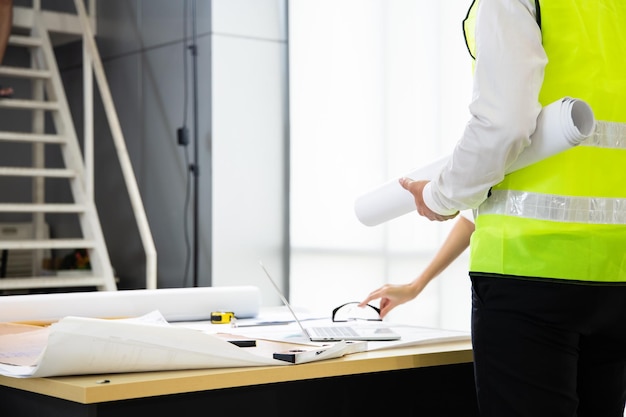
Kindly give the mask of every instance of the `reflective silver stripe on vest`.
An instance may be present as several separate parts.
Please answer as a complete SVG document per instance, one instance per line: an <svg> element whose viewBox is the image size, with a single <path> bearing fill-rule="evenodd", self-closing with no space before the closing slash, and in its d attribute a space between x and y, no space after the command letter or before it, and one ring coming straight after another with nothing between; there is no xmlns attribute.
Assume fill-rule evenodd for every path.
<svg viewBox="0 0 626 417"><path fill-rule="evenodd" d="M626 149L626 124L624 123L597 121L594 133L583 141L579 146L591 146L605 148L622 149Z"/></svg>
<svg viewBox="0 0 626 417"><path fill-rule="evenodd" d="M492 190L490 197L476 210L476 215L487 214L497 214L518 217L562 222L596 224L626 224L626 199L620 198L596 198L561 196L510 190ZM577 146L588 146L617 149L626 149L626 124L613 122L597 121L594 133Z"/></svg>
<svg viewBox="0 0 626 417"><path fill-rule="evenodd" d="M476 214L497 214L518 217L561 222L596 224L626 224L626 199L620 198L595 198L559 196L509 190L493 190L490 196L478 209Z"/></svg>

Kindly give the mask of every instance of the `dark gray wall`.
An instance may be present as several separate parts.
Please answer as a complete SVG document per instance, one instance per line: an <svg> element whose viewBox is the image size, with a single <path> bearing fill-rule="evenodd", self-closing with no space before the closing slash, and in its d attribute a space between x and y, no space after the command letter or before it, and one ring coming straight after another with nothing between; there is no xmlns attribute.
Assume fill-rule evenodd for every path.
<svg viewBox="0 0 626 417"><path fill-rule="evenodd" d="M183 123L184 88L183 79L185 57L189 76L191 72L191 58L184 41L184 1L107 0L98 2L97 17L97 42L120 123L157 250L158 287L177 287L191 284L191 278L184 280L187 255L184 232L185 216L191 216L191 210L185 210L188 168L184 158L185 149L177 145L175 132ZM119 288L143 288L145 284L145 256L106 116L98 94L95 104L95 198L112 263L120 279ZM201 167L209 160L208 143L210 124L210 2L199 0L196 15L199 52L198 69L205 75L199 84L199 112L204 115L199 121L199 135L203 140L199 158ZM77 132L82 137L82 44L77 42L57 48L57 54L69 101L74 113ZM209 204L210 189L200 187L199 205ZM207 277L209 256L202 256L199 269ZM191 13L187 17L189 26L187 43L191 42ZM191 110L191 97L188 93L188 105ZM207 254L207 248L201 247L201 252Z"/></svg>
<svg viewBox="0 0 626 417"><path fill-rule="evenodd" d="M198 0L196 4L198 84L199 223L193 226L192 195L188 205L189 157L193 158L193 143L187 148L177 145L176 130L186 123L193 141L192 59L188 47L192 40L192 20L188 18L185 38L185 0L99 0L97 11L97 43L158 254L158 287L191 286L193 264L187 263L194 226L199 230L199 285L265 284L247 271L260 272L257 253L274 267L278 280L284 280L288 247L286 169L288 135L286 74L287 52L285 21L287 0ZM95 198L112 263L120 279L119 289L145 288L145 256L101 101L98 95L95 104ZM56 53L79 138L83 135L82 44L77 41L56 47ZM238 176L255 179L254 195L263 211L246 220L231 211L229 206L237 203L240 194L229 191L239 185L231 178L228 166L236 167ZM76 234L75 221L47 218L57 237ZM48 185L48 197L63 202L70 196L60 185ZM212 28L212 9L217 9L223 24L218 34ZM251 33L249 22L264 21L259 33ZM223 190L215 213L214 186ZM213 265L217 246L221 265ZM219 116L217 133L213 125L216 112ZM216 41L219 47L218 58L212 52ZM187 12L191 14L192 0L187 0ZM216 82L219 86L218 98L213 90ZM253 254L243 261L241 253ZM49 160L53 161L59 156L51 154ZM217 143L220 154L213 153ZM188 82L185 93L185 70ZM55 0L59 4L72 1Z"/></svg>

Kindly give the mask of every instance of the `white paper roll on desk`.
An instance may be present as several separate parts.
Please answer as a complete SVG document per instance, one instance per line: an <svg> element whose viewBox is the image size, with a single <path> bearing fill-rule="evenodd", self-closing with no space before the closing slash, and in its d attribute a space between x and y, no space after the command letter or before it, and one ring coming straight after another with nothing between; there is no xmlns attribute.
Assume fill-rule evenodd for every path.
<svg viewBox="0 0 626 417"><path fill-rule="evenodd" d="M37 321L46 321L53 322L67 316L98 318L137 317L157 310L169 321L182 321L209 320L212 311L233 311L238 318L255 317L259 312L261 301L260 290L254 286L226 286L222 287L199 287L81 292L17 295L0 297L0 322Z"/></svg>
<svg viewBox="0 0 626 417"><path fill-rule="evenodd" d="M578 145L593 133L595 126L595 119L591 107L585 102L579 99L565 97L544 107L538 116L536 129L531 138L531 144L525 148L513 165L508 169L507 173L515 171ZM355 213L360 222L368 226L375 226L416 210L415 203L412 195L399 184L397 177L385 183L358 197L355 203ZM403 176L416 180L432 180L448 162L449 155L434 162L410 172Z"/></svg>

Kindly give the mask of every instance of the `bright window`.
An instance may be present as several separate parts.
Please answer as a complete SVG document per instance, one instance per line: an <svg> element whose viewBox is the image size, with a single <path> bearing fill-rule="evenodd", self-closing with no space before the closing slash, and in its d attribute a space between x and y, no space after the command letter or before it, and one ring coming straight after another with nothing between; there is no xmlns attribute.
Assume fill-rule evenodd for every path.
<svg viewBox="0 0 626 417"><path fill-rule="evenodd" d="M443 241L452 223L432 223L412 213L371 228L360 223L353 210L355 200L361 193L449 153L459 138L468 119L468 106L471 95L471 62L465 47L461 24L470 1L425 2L418 0L290 0L289 5L290 101L291 149L290 229L291 245L290 297L294 305L314 310L327 310L346 301L357 301L382 284L410 282L424 267ZM396 309L391 318L423 325L469 329L470 300L467 258L465 253L415 300Z"/></svg>

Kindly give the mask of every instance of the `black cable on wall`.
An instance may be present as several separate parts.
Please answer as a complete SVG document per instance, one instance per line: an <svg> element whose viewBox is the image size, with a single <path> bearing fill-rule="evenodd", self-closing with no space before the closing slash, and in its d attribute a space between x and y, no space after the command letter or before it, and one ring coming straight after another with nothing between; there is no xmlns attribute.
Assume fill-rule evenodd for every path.
<svg viewBox="0 0 626 417"><path fill-rule="evenodd" d="M191 10L192 42L188 45L188 23L189 17L188 0L184 0L183 43L184 47L183 68L183 86L184 96L183 123L177 132L178 144L184 147L185 160L188 167L186 194L184 209L184 229L186 248L186 258L183 279L183 286L187 286L190 262L193 264L192 277L192 285L196 288L199 284L198 274L199 264L199 178L200 174L199 163L199 146L198 142L199 128L198 101L198 65L197 58L198 54L197 35L197 16L196 0L192 0ZM192 83L191 87L193 94L192 108L193 112L193 163L190 162L189 150L188 105L189 98L188 93L189 89L187 55L188 50L192 56ZM189 231L190 226L188 217L189 205L191 198L191 186L193 186L193 221L191 226L193 231L193 247L190 242ZM209 286L210 284L210 273L209 275ZM209 227L209 237L211 231Z"/></svg>

